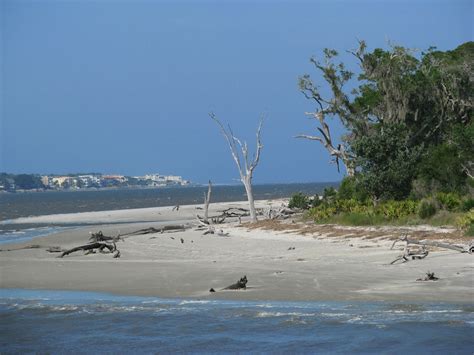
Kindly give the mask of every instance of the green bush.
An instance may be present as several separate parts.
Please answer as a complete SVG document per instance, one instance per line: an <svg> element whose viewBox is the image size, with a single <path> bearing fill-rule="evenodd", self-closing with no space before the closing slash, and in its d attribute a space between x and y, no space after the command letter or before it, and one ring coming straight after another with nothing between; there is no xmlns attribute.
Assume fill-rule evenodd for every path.
<svg viewBox="0 0 474 355"><path fill-rule="evenodd" d="M357 180L355 177L345 177L341 182L340 186L337 192L337 198L341 200L345 200L354 199L358 201L364 201L368 199L368 195L361 184Z"/></svg>
<svg viewBox="0 0 474 355"><path fill-rule="evenodd" d="M334 216L337 212L337 210L333 207L331 207L326 204L321 204L320 206L316 207L310 209L309 213L310 217L314 219L317 222L324 222L328 220L329 218Z"/></svg>
<svg viewBox="0 0 474 355"><path fill-rule="evenodd" d="M474 199L472 198L468 198L462 202L462 205L461 210L464 212L466 212L474 208Z"/></svg>
<svg viewBox="0 0 474 355"><path fill-rule="evenodd" d="M337 191L333 188L335 187L325 187L323 193L323 200L327 201L331 201L335 199L337 195Z"/></svg>
<svg viewBox="0 0 474 355"><path fill-rule="evenodd" d="M302 193L300 192L293 194L291 198L288 205L289 208L308 209L310 204L310 199Z"/></svg>
<svg viewBox="0 0 474 355"><path fill-rule="evenodd" d="M390 200L385 202L378 205L375 210L376 214L385 216L389 220L397 219L403 217L416 214L418 210L418 202L410 200L406 200L398 201Z"/></svg>
<svg viewBox="0 0 474 355"><path fill-rule="evenodd" d="M435 204L433 201L427 200L422 200L419 206L418 213L418 214L421 219L426 219L431 217L436 214L437 209Z"/></svg>
<svg viewBox="0 0 474 355"><path fill-rule="evenodd" d="M451 193L448 193L440 192L436 194L436 199L442 207L444 209L450 211L456 211L461 205L461 199L458 194L450 192Z"/></svg>

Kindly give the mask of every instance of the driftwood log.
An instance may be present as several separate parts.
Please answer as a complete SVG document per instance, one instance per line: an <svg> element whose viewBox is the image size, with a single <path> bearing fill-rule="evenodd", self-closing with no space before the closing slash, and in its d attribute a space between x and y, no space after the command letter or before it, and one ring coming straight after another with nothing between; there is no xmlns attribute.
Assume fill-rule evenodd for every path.
<svg viewBox="0 0 474 355"><path fill-rule="evenodd" d="M246 275L239 279L236 283L224 288L223 290L233 290L242 289L246 289L246 285L248 282Z"/></svg>
<svg viewBox="0 0 474 355"><path fill-rule="evenodd" d="M436 274L433 272L428 271L426 274L427 275L423 278L420 278L415 281L436 281L440 279L434 275Z"/></svg>
<svg viewBox="0 0 474 355"><path fill-rule="evenodd" d="M120 256L120 252L116 247L115 241L113 244L109 244L102 242L93 242L95 243L91 243L73 248L65 251L60 255L57 257L61 258L74 252L81 251L85 251L89 253L95 253L95 249L98 249L101 253L105 253L106 248L107 249L109 253L115 253L113 258L119 258Z"/></svg>
<svg viewBox="0 0 474 355"><path fill-rule="evenodd" d="M183 231L191 227L184 225L166 225L158 228L152 227L151 227L138 230L133 232L118 235L121 237L127 236L141 235L159 233L172 232L176 232Z"/></svg>
<svg viewBox="0 0 474 355"><path fill-rule="evenodd" d="M248 282L246 275L239 279L236 283L222 289L223 290L244 290L246 289L246 285ZM216 292L217 291L213 288L212 288L208 291L212 293Z"/></svg>
<svg viewBox="0 0 474 355"><path fill-rule="evenodd" d="M110 242L108 241L116 242L122 239L120 235L115 237L111 236L106 236L101 232L103 231L100 231L96 233L91 233L91 237L88 239L92 242Z"/></svg>
<svg viewBox="0 0 474 355"><path fill-rule="evenodd" d="M426 257L429 253L426 247L430 246L435 247L453 250L463 253L473 253L474 249L472 242L467 246L452 244L442 242L426 240L419 240L409 239L408 235L404 235L404 236L394 241L390 249L393 249L397 242L405 242L404 250L403 254L390 263L393 264L399 261L403 263L411 260L422 259Z"/></svg>

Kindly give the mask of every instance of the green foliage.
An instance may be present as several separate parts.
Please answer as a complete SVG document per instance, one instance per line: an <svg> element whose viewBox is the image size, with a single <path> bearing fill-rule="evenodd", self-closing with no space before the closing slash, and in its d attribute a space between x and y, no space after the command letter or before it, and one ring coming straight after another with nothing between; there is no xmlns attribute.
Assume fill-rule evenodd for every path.
<svg viewBox="0 0 474 355"><path fill-rule="evenodd" d="M293 194L289 202L288 207L291 208L308 209L310 205L310 199L302 193L298 191L298 193Z"/></svg>
<svg viewBox="0 0 474 355"><path fill-rule="evenodd" d="M459 153L456 147L445 144L441 144L430 148L425 154L424 158L419 165L419 178L425 182L425 185L433 185L433 181L443 192L458 191L465 185L466 176L463 172L461 159L459 157Z"/></svg>
<svg viewBox="0 0 474 355"><path fill-rule="evenodd" d="M456 223L459 228L465 231L465 234L469 236L474 236L474 209L471 209L471 210L461 216L457 218Z"/></svg>
<svg viewBox="0 0 474 355"><path fill-rule="evenodd" d="M360 202L354 199L350 199L348 200L336 200L332 202L326 202L317 207L310 209L309 215L318 222L323 222L336 215L346 214L349 215L360 216L355 218L360 218L361 215L370 218L378 217L378 220L392 221L404 217L417 214L419 202L409 200L399 201L390 200L379 204L375 207L371 204L367 202Z"/></svg>
<svg viewBox="0 0 474 355"><path fill-rule="evenodd" d="M455 193L448 193L440 192L436 194L436 199L443 209L450 211L454 211L458 210L461 205L461 199L459 195Z"/></svg>
<svg viewBox="0 0 474 355"><path fill-rule="evenodd" d="M462 203L461 210L465 212L470 211L468 210L474 209L474 199L472 198L466 198Z"/></svg>
<svg viewBox="0 0 474 355"><path fill-rule="evenodd" d="M430 200L422 200L419 206L418 214L421 219L426 219L431 217L435 215L437 210L436 206L434 202Z"/></svg>
<svg viewBox="0 0 474 355"><path fill-rule="evenodd" d="M415 176L415 168L421 151L416 147L410 148L408 138L406 135L406 126L402 124L380 124L373 127L371 134L361 137L353 142L352 148L357 157L357 162L363 171L358 178L364 188L374 200L386 200L393 199L397 200L405 198L410 194L411 184Z"/></svg>
<svg viewBox="0 0 474 355"><path fill-rule="evenodd" d="M474 141L473 104L474 82L472 78L474 58L474 42L468 42L451 51L436 51L434 47L420 53L401 46L392 46L386 50L378 48L369 53L363 40L355 54L359 61L361 70L358 76L346 70L344 64L336 64L337 50L324 50L324 61L311 60L331 91L332 97L323 98L319 83L314 83L308 74L300 78L300 89L306 97L317 103L316 117L321 123L320 131L323 144L328 145L328 119L337 118L348 133L340 138L341 145L336 149L333 141L331 153L334 158L334 149L349 155L340 154L339 159L348 167L354 168L358 175L356 180L342 184L337 199L354 199L362 201L366 198L357 194L356 187L360 186L374 201L399 200L412 196L418 198L427 197L437 192L466 192L473 181L466 176L473 174ZM346 93L344 88L351 79L355 79L351 86L355 88L351 94Z"/></svg>
<svg viewBox="0 0 474 355"><path fill-rule="evenodd" d="M409 200L403 200L401 201L386 201L385 203L379 204L376 208L376 214L382 215L388 219L393 220L412 215L416 214L418 210L419 203L415 201Z"/></svg>
<svg viewBox="0 0 474 355"><path fill-rule="evenodd" d="M360 182L359 183L356 177L345 177L341 182L340 186L337 193L337 198L343 200L354 199L361 202L366 201L369 197L367 193Z"/></svg>
<svg viewBox="0 0 474 355"><path fill-rule="evenodd" d="M44 186L39 176L27 174L20 174L14 176L14 182L16 186L17 189L32 189L43 188Z"/></svg>
<svg viewBox="0 0 474 355"><path fill-rule="evenodd" d="M327 201L329 200L333 200L336 196L337 195L337 191L333 188L335 187L325 187L323 191L323 199Z"/></svg>

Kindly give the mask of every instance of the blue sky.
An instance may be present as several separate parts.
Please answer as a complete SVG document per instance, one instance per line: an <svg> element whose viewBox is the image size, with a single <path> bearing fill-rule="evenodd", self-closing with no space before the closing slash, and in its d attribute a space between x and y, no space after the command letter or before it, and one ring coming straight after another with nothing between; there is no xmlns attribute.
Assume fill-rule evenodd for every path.
<svg viewBox="0 0 474 355"><path fill-rule="evenodd" d="M225 141L207 114L212 110L223 122L231 124L236 135L247 139L252 147L259 116L264 112L267 117L263 131L264 148L260 164L255 171L255 182L297 182L338 180L342 177L330 163L326 152L318 143L292 138L299 133L313 133L315 124L304 116L304 112L314 108L297 89L297 77L308 72L318 79L309 62L311 55L319 56L325 46L342 51L357 47L357 38L366 40L370 49L386 46L387 40L409 47L425 49L433 45L445 51L473 39L473 2L452 0L440 1L210 1L39 1L3 0L1 5L1 64L0 171L36 173L59 173L92 171L136 175L152 172L181 175L196 182L232 182L238 175ZM343 60L352 60L348 55L342 55Z"/></svg>

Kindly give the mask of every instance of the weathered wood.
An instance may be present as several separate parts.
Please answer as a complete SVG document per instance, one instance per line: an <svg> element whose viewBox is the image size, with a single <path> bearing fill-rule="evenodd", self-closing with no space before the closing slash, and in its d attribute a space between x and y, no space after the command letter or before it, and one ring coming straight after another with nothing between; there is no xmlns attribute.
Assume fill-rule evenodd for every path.
<svg viewBox="0 0 474 355"><path fill-rule="evenodd" d="M141 235L157 233L161 233L179 231L183 231L191 227L184 225L166 225L158 228L152 227L151 227L138 230L133 232L122 234L121 233L120 237L128 236Z"/></svg>
<svg viewBox="0 0 474 355"><path fill-rule="evenodd" d="M112 253L117 250L116 247L115 242L113 245L105 243L97 242L93 243L92 243L76 247L73 248L65 251L59 256L61 258L74 252L81 251L88 251L92 250L97 249L101 252L105 249L106 249L111 253Z"/></svg>
<svg viewBox="0 0 474 355"><path fill-rule="evenodd" d="M98 242L109 241L116 242L122 239L120 238L122 237L118 236L114 237L108 236L103 235L102 231L100 231L96 233L91 233L91 237L88 239L92 242Z"/></svg>
<svg viewBox="0 0 474 355"><path fill-rule="evenodd" d="M208 183L208 187L207 196L205 193L204 198L204 205L205 203L204 212L204 221L208 222L208 213L211 196L212 188L212 184L210 179Z"/></svg>
<svg viewBox="0 0 474 355"><path fill-rule="evenodd" d="M246 289L246 285L248 282L246 275L243 277L235 283L229 286L224 288L223 290L233 290L242 289Z"/></svg>
<svg viewBox="0 0 474 355"><path fill-rule="evenodd" d="M433 272L428 271L426 274L427 275L423 278L420 278L415 281L436 281L440 279L434 275L436 274Z"/></svg>
<svg viewBox="0 0 474 355"><path fill-rule="evenodd" d="M397 242L403 241L407 243L408 244L412 244L426 246L430 246L447 249L454 250L463 253L467 253L465 252L471 253L471 245L467 246L458 245L435 241L425 240L419 240L409 239L407 234L399 239L393 242L391 249L393 249L393 248Z"/></svg>
<svg viewBox="0 0 474 355"><path fill-rule="evenodd" d="M239 171L240 179L244 186L248 199L250 216L252 221L257 221L257 215L254 200L252 186L252 179L254 170L259 163L261 152L263 145L261 142L261 131L263 124L263 116L261 117L259 125L257 129L256 138L256 151L252 161L249 160L249 154L247 142L242 142L236 137L234 135L230 126L226 129L214 113L210 113L210 117L217 123L220 128L222 134L225 138L228 144L234 161Z"/></svg>

